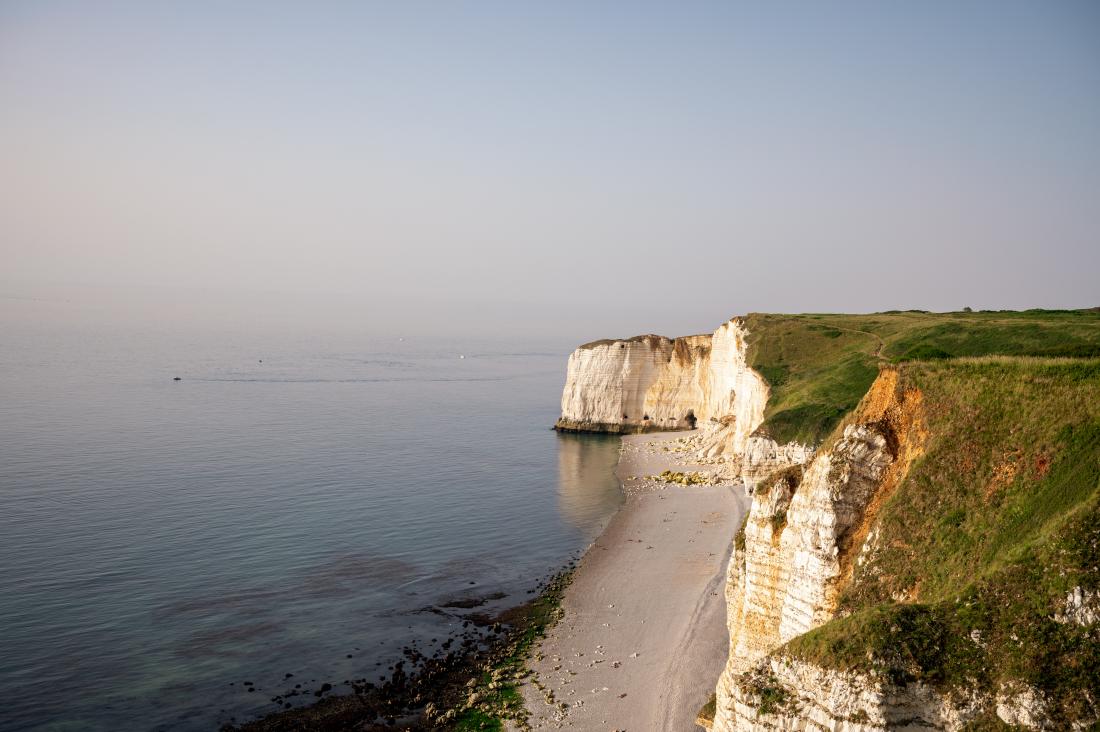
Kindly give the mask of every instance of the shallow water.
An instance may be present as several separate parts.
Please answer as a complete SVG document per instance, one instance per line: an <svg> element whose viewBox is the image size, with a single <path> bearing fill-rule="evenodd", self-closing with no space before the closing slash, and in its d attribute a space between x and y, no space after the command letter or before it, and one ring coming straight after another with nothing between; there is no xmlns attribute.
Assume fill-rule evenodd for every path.
<svg viewBox="0 0 1100 732"><path fill-rule="evenodd" d="M419 610L451 599L506 592L496 606L519 603L544 575L587 546L622 500L614 474L618 439L559 435L548 429L557 415L568 345L354 337L161 334L84 329L5 327L0 357L0 695L0 729L201 730L275 710L268 697L289 688L283 679L329 681L380 676L411 637L436 648L460 621ZM258 693L247 693L244 680L256 682Z"/></svg>

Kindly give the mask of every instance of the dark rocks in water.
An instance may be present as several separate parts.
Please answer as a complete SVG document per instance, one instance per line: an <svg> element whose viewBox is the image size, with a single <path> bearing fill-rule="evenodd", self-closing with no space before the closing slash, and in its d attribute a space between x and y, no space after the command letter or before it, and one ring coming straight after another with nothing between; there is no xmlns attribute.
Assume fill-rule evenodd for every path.
<svg viewBox="0 0 1100 732"><path fill-rule="evenodd" d="M495 592L479 597L471 597L455 599L444 603L441 607L445 608L470 609L483 605L490 601L500 600L508 596L504 593L500 592Z"/></svg>
<svg viewBox="0 0 1100 732"><path fill-rule="evenodd" d="M316 687L317 691L304 690L302 699L291 709L282 703L266 716L240 726L235 721L222 727L222 732L340 732L353 729L359 732L388 732L395 729L407 730L438 729L450 726L438 717L442 713L463 710L470 693L467 684L473 679L481 679L486 669L511 661L524 634L544 627L531 613L535 606L528 605L508 610L497 616L475 612L463 613L472 617L456 617L467 627L482 626L461 634L461 638L442 638L444 649L458 645L460 650L448 652L433 649L431 658L419 652L414 642L401 649L405 659L389 666L391 676L379 675L374 683L362 677L349 684L350 693L337 692L329 683ZM556 579L548 585L561 589L567 584L567 580ZM429 700L435 711L429 719L424 709ZM560 601L560 591L547 599L553 603ZM281 694L283 703L293 692Z"/></svg>

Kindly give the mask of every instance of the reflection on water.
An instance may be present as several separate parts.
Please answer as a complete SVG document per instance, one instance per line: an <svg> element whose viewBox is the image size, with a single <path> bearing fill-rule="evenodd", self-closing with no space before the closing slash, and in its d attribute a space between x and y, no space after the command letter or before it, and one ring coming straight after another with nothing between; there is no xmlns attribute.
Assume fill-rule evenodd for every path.
<svg viewBox="0 0 1100 732"><path fill-rule="evenodd" d="M462 628L460 618L421 610L464 597L503 596L481 608L488 613L525 600L541 578L565 565L591 542L622 499L615 476L619 438L555 434L547 428L556 418L566 355L511 343L371 340L286 333L273 341L262 336L72 331L41 332L37 326L5 333L0 355L0 695L0 729L199 732L275 710L271 698L301 680L377 679L413 639L429 654ZM248 693L244 678L264 693Z"/></svg>
<svg viewBox="0 0 1100 732"><path fill-rule="evenodd" d="M620 484L614 473L619 457L621 437L613 435L558 433L558 504L562 516L585 534L594 538L624 499Z"/></svg>

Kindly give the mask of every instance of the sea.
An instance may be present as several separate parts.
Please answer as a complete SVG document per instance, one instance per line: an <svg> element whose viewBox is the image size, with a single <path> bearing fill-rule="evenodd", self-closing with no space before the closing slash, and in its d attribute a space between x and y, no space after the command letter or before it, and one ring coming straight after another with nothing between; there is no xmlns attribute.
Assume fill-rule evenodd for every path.
<svg viewBox="0 0 1100 732"><path fill-rule="evenodd" d="M462 629L460 617L430 610L457 599L497 597L479 610L493 611L524 602L543 579L583 553L624 499L614 474L619 439L554 433L570 344L532 339L440 337L215 330L51 325L40 329L33 322L0 330L0 730L212 730L278 710L270 699L298 681L313 685L384 676L413 639L429 654Z"/></svg>

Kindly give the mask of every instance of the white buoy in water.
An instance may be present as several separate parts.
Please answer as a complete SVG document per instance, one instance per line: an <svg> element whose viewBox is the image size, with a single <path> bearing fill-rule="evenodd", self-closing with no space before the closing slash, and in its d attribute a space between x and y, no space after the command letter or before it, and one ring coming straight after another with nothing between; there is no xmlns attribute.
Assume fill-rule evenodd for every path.
<svg viewBox="0 0 1100 732"><path fill-rule="evenodd" d="M460 359L464 359L465 357L465 355L461 355L461 353L459 357Z"/></svg>

